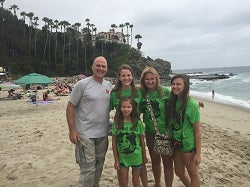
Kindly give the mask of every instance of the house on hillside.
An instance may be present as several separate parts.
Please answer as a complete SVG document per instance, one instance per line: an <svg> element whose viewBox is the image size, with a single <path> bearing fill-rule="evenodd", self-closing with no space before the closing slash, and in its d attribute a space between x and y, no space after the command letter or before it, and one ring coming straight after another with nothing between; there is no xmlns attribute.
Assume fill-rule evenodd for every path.
<svg viewBox="0 0 250 187"><path fill-rule="evenodd" d="M96 38L98 38L100 40L104 40L106 44L107 43L109 42L114 43L124 43L124 38L125 40L124 34L121 32L115 32L115 30L114 29L110 29L109 32L101 32L97 34L96 34L95 38L93 38L95 42Z"/></svg>
<svg viewBox="0 0 250 187"><path fill-rule="evenodd" d="M110 29L109 32L100 32L95 35L92 35L91 38L92 42L92 46L95 46L95 43L97 39L98 39L105 42L106 43L124 43L125 40L126 42L124 34L121 32L115 32L115 30L114 29ZM79 37L82 42L84 42L85 34L81 34L80 37Z"/></svg>

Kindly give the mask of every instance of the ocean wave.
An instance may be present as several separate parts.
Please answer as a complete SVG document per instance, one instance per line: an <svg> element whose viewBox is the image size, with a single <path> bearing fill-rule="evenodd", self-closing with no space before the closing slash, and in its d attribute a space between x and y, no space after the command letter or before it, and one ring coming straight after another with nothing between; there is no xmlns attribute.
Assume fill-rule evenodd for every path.
<svg viewBox="0 0 250 187"><path fill-rule="evenodd" d="M245 101L240 99L237 99L231 96L222 95L217 93L214 99L213 100L215 102L231 105L243 107L250 109L250 100ZM211 92L204 92L190 91L190 95L194 97L206 100L212 100L212 95Z"/></svg>

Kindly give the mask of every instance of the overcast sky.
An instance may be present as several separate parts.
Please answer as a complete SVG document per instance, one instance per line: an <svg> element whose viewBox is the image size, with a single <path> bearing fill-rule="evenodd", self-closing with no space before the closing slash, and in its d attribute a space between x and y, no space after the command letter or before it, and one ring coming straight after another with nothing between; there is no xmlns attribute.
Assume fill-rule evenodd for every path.
<svg viewBox="0 0 250 187"><path fill-rule="evenodd" d="M141 34L142 52L145 57L158 58L170 61L173 70L182 69L209 68L217 67L246 66L250 66L250 0L150 0L54 0L5 0L4 7L7 8L14 4L18 5L19 9L17 15L19 16L21 11L29 12L33 12L41 21L44 16L59 21L65 20L72 24L79 22L82 24L81 28L85 27L85 19L89 18L91 23L95 24L98 32L110 30L111 23L117 25L127 22L134 25L133 30L133 37L137 34ZM136 40L133 40L133 46L136 47ZM42 20L40 26L44 24Z"/></svg>

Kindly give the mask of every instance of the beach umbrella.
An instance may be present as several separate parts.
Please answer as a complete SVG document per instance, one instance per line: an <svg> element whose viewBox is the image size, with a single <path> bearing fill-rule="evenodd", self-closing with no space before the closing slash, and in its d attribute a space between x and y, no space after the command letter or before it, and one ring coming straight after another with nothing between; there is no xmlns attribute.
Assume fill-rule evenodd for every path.
<svg viewBox="0 0 250 187"><path fill-rule="evenodd" d="M50 84L56 82L53 79L41 74L33 73L26 75L20 78L15 81L13 81L17 84Z"/></svg>

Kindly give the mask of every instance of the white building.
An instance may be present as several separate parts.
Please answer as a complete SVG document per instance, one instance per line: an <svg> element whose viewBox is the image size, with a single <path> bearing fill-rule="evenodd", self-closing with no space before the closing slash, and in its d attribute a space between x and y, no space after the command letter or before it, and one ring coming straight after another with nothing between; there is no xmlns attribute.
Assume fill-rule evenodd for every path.
<svg viewBox="0 0 250 187"><path fill-rule="evenodd" d="M124 34L121 32L115 32L115 30L114 29L110 29L109 32L100 32L95 35L92 35L92 44L94 47L97 37L100 40L105 42L106 43L110 42L113 43L124 43L125 40L126 42ZM81 34L80 37L80 39L83 43L84 41L84 34Z"/></svg>
<svg viewBox="0 0 250 187"><path fill-rule="evenodd" d="M125 40L124 34L121 32L115 32L115 30L114 29L110 29L109 32L101 32L95 35L97 36L94 37L101 39L99 40L104 40L105 42L109 42L114 43L112 42L119 43L124 43L124 38Z"/></svg>

